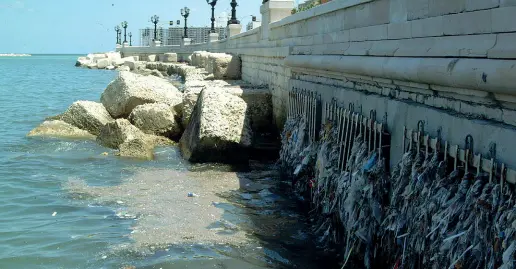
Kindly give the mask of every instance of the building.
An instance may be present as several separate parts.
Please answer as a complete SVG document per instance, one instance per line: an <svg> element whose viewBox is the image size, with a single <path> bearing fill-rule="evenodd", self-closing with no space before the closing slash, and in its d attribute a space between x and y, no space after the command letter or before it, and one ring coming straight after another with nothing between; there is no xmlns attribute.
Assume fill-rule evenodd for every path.
<svg viewBox="0 0 516 269"><path fill-rule="evenodd" d="M184 27L171 27L167 29L164 29L160 27L157 31L157 35L158 39L162 41L162 45L180 45L184 34ZM206 43L209 39L209 35L211 27L188 27L188 36L191 40L191 44L202 43ZM140 46L150 46L152 40L154 35L154 29L150 28L140 29ZM218 34L219 32L219 40L225 39L228 34L227 27L216 27L215 29Z"/></svg>
<svg viewBox="0 0 516 269"><path fill-rule="evenodd" d="M246 27L246 31L247 31L257 28L261 26L261 22L257 20L256 16L252 16L252 21L247 24Z"/></svg>

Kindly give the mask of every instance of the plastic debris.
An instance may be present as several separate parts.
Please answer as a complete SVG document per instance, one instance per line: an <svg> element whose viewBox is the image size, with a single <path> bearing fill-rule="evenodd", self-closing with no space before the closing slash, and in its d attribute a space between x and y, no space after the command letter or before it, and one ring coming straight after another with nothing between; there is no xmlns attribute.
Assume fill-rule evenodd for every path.
<svg viewBox="0 0 516 269"><path fill-rule="evenodd" d="M194 193L190 192L187 194L187 197L198 197L198 195Z"/></svg>
<svg viewBox="0 0 516 269"><path fill-rule="evenodd" d="M439 153L426 152L413 148L407 152L389 174L386 168L385 154L378 155L376 149L370 150L361 133L354 137L344 169L340 169L341 146L338 142L338 124L328 121L322 128L319 141L308 142L305 120L301 117L292 117L287 120L282 136L282 148L280 152L280 164L283 174L291 178L294 191L301 197L310 202L312 207L313 233L318 236L317 242L321 248L328 249L338 248L343 258L343 268L393 268L404 269L430 268L434 269L449 268L465 269L470 268L503 269L516 268L516 210L512 185L489 182L489 176L481 173L474 175L460 167L454 169Z"/></svg>
<svg viewBox="0 0 516 269"><path fill-rule="evenodd" d="M55 217L57 214L57 212L53 212L52 217Z"/></svg>

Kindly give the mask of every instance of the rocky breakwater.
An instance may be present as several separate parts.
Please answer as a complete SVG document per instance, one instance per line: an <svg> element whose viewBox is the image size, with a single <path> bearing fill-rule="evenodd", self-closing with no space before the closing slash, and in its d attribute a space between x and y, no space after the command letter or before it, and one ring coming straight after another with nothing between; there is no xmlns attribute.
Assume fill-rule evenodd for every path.
<svg viewBox="0 0 516 269"><path fill-rule="evenodd" d="M119 156L149 159L153 158L153 150L155 146L173 144L172 138L177 140L182 130L180 122L181 115L182 93L166 80L152 76L144 76L128 72L120 72L119 76L111 82L101 96L101 102L87 101L76 101L64 113L49 118L39 126L29 132L28 136L47 136L59 138L94 139L101 145L118 150Z"/></svg>
<svg viewBox="0 0 516 269"><path fill-rule="evenodd" d="M274 144L276 131L272 122L272 95L268 88L257 87L240 80L240 58L229 54L198 52L191 56L191 65L176 65L170 68L184 78L183 107L181 123L186 127L180 142L181 151L186 159L199 162L212 161L231 163L247 161L249 155L255 153L262 155L271 153L275 154L278 146ZM160 68L160 64L147 65L147 68ZM269 144L265 152L264 142L268 140Z"/></svg>
<svg viewBox="0 0 516 269"><path fill-rule="evenodd" d="M89 54L86 56L78 58L75 65L77 67L82 67L92 69L104 69L111 70L118 69L122 71L129 71L130 69L131 63L133 63L133 67L136 61L138 61L138 57L127 57L123 58L119 52L109 52L105 53L97 53Z"/></svg>

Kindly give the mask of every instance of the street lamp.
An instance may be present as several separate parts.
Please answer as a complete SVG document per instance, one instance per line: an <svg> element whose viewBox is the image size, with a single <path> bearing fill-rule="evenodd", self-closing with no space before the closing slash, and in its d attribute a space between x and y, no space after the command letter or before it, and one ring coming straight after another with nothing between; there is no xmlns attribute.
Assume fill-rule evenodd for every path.
<svg viewBox="0 0 516 269"><path fill-rule="evenodd" d="M157 40L157 25L159 21L159 16L155 15L151 17L151 21L154 25L154 40Z"/></svg>
<svg viewBox="0 0 516 269"><path fill-rule="evenodd" d="M130 33L128 34L130 39L129 44L129 46L132 46L132 32L128 32Z"/></svg>
<svg viewBox="0 0 516 269"><path fill-rule="evenodd" d="M127 43L127 38L126 40L127 35L125 34L128 32L126 32L128 25L127 21L125 21L121 23L121 25L124 29L124 42L123 42L124 44Z"/></svg>
<svg viewBox="0 0 516 269"><path fill-rule="evenodd" d="M229 22L229 24L239 24L241 23L237 20L236 15L236 6L238 6L237 2L235 1L237 0L232 0L231 4L230 4L232 8L232 13L231 18Z"/></svg>
<svg viewBox="0 0 516 269"><path fill-rule="evenodd" d="M115 28L114 28L116 32L116 44L120 44L119 39L119 34L121 30L119 26L117 26L119 25L115 26Z"/></svg>
<svg viewBox="0 0 516 269"><path fill-rule="evenodd" d="M215 24L214 26L215 20L215 16L214 12L215 6L217 2L217 0L211 0L211 3L210 0L206 0L209 5L211 5L212 9L211 26L211 31L209 32L214 33L215 33Z"/></svg>
<svg viewBox="0 0 516 269"><path fill-rule="evenodd" d="M184 18L185 19L184 32L184 37L187 38L188 38L187 27L187 19L190 13L190 9L187 7L185 7L181 9L181 14Z"/></svg>

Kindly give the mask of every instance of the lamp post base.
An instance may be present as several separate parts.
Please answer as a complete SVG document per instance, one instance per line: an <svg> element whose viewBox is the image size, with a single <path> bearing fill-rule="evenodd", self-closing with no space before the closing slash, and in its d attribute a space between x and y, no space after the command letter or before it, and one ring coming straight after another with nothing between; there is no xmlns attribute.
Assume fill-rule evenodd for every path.
<svg viewBox="0 0 516 269"><path fill-rule="evenodd" d="M229 37L236 35L241 33L242 27L242 25L240 24L230 24L228 25L229 31Z"/></svg>
<svg viewBox="0 0 516 269"><path fill-rule="evenodd" d="M211 42L218 41L219 39L219 34L217 33L210 33L209 36L209 42Z"/></svg>
<svg viewBox="0 0 516 269"><path fill-rule="evenodd" d="M181 44L181 46L187 46L191 44L191 38L183 38Z"/></svg>
<svg viewBox="0 0 516 269"><path fill-rule="evenodd" d="M160 47L161 45L161 41L159 40L153 40L151 43L151 47Z"/></svg>

